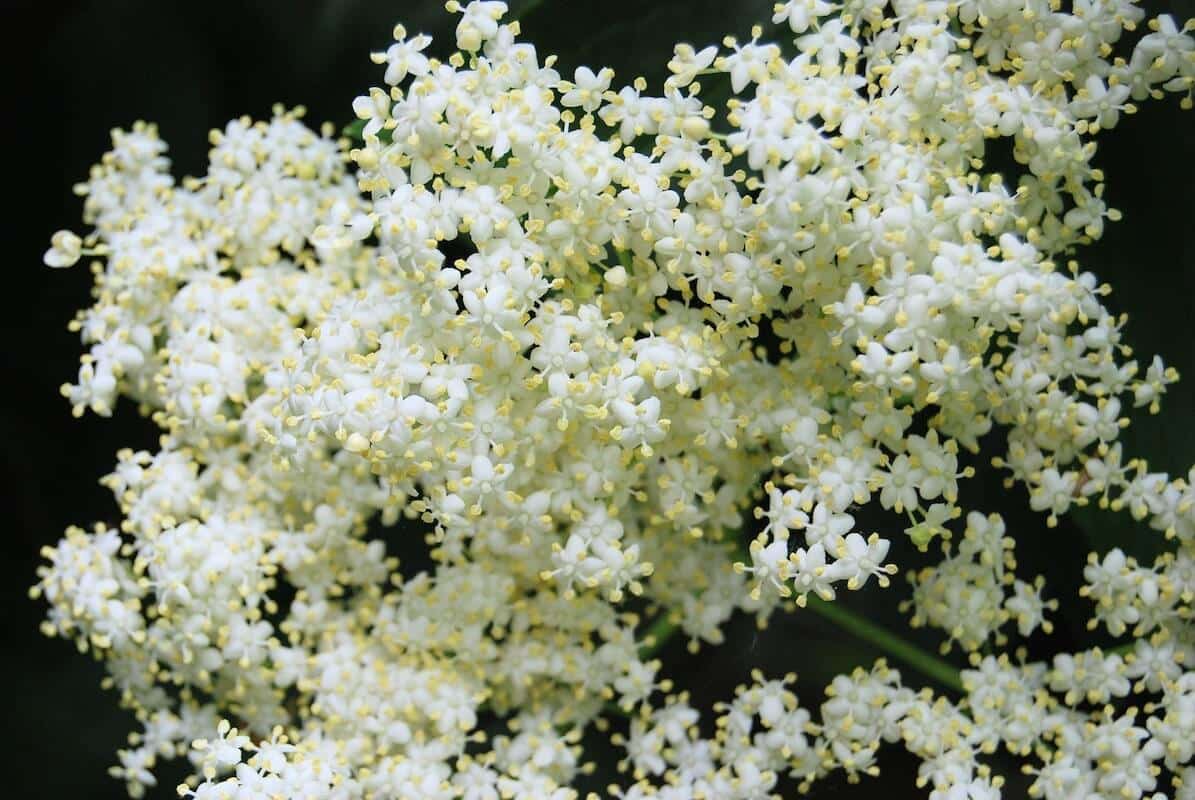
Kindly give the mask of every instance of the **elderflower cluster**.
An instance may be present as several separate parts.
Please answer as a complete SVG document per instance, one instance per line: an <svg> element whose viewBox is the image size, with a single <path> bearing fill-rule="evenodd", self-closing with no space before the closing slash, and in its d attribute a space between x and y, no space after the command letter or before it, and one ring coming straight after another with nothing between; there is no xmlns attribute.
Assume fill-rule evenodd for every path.
<svg viewBox="0 0 1195 800"><path fill-rule="evenodd" d="M1155 472L1116 441L1132 407L1154 410L1176 374L1156 358L1142 370L1121 338L1125 321L1102 304L1108 289L1070 257L1120 215L1107 205L1093 138L1150 97L1195 90L1195 41L1167 15L1148 22L1130 0L961 0L789 0L748 40L676 48L659 95L640 78L618 88L609 68L562 75L526 41L500 1L453 2L457 50L444 62L429 55L430 37L395 28L393 45L373 56L385 84L354 100L358 140L306 128L300 109L214 131L208 175L176 182L153 125L113 132L113 148L80 187L89 234L56 233L44 261L54 268L92 257L96 302L72 323L89 349L66 395L76 413L112 414L123 395L162 428L159 451L123 451L106 481L124 516L118 527L72 528L46 556L35 591L50 604L44 628L105 660L111 686L142 723L112 771L135 798L154 785L157 762L185 756L194 769L179 794L196 798L577 798L573 785L593 770L579 743L586 730L608 731L625 754L619 798L768 798L835 773L873 775L880 745L899 742L922 761L919 782L938 800L999 798L1003 780L984 759L1001 747L1025 759L1033 798L1195 798L1195 480ZM673 628L695 647L717 643L737 610L765 621L778 608L824 613L840 591L888 585L899 553L940 541L944 558L913 575L912 624L934 626L972 658L947 695L909 688L886 663L834 679L814 720L784 680L756 677L705 726L654 654ZM1151 567L1113 551L1093 556L1083 572L1096 626L1130 642L1034 662L986 653L1051 626L1044 580L1016 575L1015 536L999 517L959 506L959 483L974 475L981 438L997 429L1007 441L996 463L1050 521L1093 500L1165 535ZM426 535L435 569L404 573L386 550L386 537ZM862 530L854 511L871 502L889 512L883 531Z"/></svg>

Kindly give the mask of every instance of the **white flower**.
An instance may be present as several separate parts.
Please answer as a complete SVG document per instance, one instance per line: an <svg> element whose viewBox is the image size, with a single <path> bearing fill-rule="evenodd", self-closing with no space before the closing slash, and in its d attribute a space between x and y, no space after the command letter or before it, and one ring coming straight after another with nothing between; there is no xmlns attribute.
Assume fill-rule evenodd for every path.
<svg viewBox="0 0 1195 800"><path fill-rule="evenodd" d="M43 260L46 265L55 268L63 268L72 266L78 261L82 254L82 240L72 232L64 230L60 230L53 235L51 248L43 255Z"/></svg>
<svg viewBox="0 0 1195 800"><path fill-rule="evenodd" d="M713 64L719 48L711 45L698 51L690 45L685 43L680 43L675 46L673 58L668 62L667 67L672 74L666 82L668 88L682 88L692 83L700 73L707 69Z"/></svg>
<svg viewBox="0 0 1195 800"><path fill-rule="evenodd" d="M887 555L890 545L889 541L873 534L866 539L858 533L851 533L846 536L838 546L836 554L838 559L834 564L833 569L836 575L848 581L848 588L853 589L862 588L873 574L878 576L881 585L887 585L889 575L895 571L894 565L885 565L883 562Z"/></svg>
<svg viewBox="0 0 1195 800"><path fill-rule="evenodd" d="M766 545L756 538L750 546L752 565L747 570L755 576L757 584L754 590L757 594L765 583L783 596L787 596L790 590L784 585L790 574L787 540L777 539Z"/></svg>
<svg viewBox="0 0 1195 800"><path fill-rule="evenodd" d="M560 99L561 104L567 107L580 107L586 112L592 112L598 109L602 102L604 94L609 88L614 72L608 68L602 69L596 74L586 66L576 68L573 83L561 86L564 91Z"/></svg>
<svg viewBox="0 0 1195 800"><path fill-rule="evenodd" d="M826 16L834 10L835 6L821 0L786 0L786 2L777 4L772 20L776 24L787 21L793 33L804 33L818 18Z"/></svg>
<svg viewBox="0 0 1195 800"><path fill-rule="evenodd" d="M508 8L505 2L499 2L495 0L473 0L463 7L457 2L449 2L448 11L463 13L456 29L456 44L461 51L472 52L479 50L485 41L494 37L498 32L498 21L506 12Z"/></svg>
<svg viewBox="0 0 1195 800"><path fill-rule="evenodd" d="M806 595L811 591L818 595L822 600L829 601L834 599L836 595L832 584L842 577L826 562L826 553L824 547L819 543L806 548L799 548L791 554L790 559L792 563L792 579L799 603L804 604Z"/></svg>
<svg viewBox="0 0 1195 800"><path fill-rule="evenodd" d="M1109 88L1099 76L1090 75L1076 99L1072 103L1072 108L1077 116L1095 119L1102 129L1113 128L1119 119L1119 112L1125 108L1125 102L1128 98L1130 90L1128 86L1118 85Z"/></svg>
<svg viewBox="0 0 1195 800"><path fill-rule="evenodd" d="M429 61L421 52L431 44L432 40L430 36L421 34L407 40L405 27L398 25L394 31L395 42L383 53L372 54L373 62L387 65L384 77L385 83L392 86L398 85L409 75L421 76L429 71Z"/></svg>
<svg viewBox="0 0 1195 800"><path fill-rule="evenodd" d="M797 46L802 52L816 57L821 65L837 65L842 55L852 58L860 52L860 46L856 40L845 34L843 22L839 19L833 19L820 25L816 33L805 34L797 39Z"/></svg>

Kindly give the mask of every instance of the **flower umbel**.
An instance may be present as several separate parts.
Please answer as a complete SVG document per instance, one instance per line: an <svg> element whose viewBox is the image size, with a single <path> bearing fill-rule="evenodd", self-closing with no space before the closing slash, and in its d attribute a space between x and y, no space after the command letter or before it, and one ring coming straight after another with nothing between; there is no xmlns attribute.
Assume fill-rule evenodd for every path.
<svg viewBox="0 0 1195 800"><path fill-rule="evenodd" d="M53 268L96 257L96 302L72 323L89 349L65 394L75 413L111 414L120 395L149 408L164 437L158 453L123 451L107 479L124 517L119 527L72 528L47 555L34 591L50 604L45 629L98 654L143 726L112 770L136 797L154 784L157 759L190 757L183 797L570 798L586 772L580 737L626 714L622 798L768 798L842 770L851 780L875 773L880 744L899 742L923 761L918 782L935 798L998 798L1003 781L985 758L1001 747L1024 759L1033 797L1191 797L1195 732L1195 473L1170 477L1123 453L1118 438L1130 406L1156 410L1175 373L1156 357L1143 372L1128 356L1104 286L1070 257L1120 215L1106 205L1094 140L1148 98L1195 88L1195 42L1168 15L1149 22L1132 2L1021 3L783 2L750 40L675 47L661 95L584 65L565 78L506 20L504 2L454 2L457 52L438 60L430 37L395 28L394 44L373 56L384 82L353 101L360 139L307 128L301 108L214 131L208 175L176 182L154 126L114 132L113 148L84 184L86 236L57 232L44 261ZM961 506L959 485L975 474L980 438L997 427L1008 442L996 463L1050 522L1091 501L1163 533L1163 555L1144 565L1117 550L1092 556L1084 572L1095 626L1127 642L1031 662L1004 653L1012 641L1050 630L1056 603L1041 578L1017 574L1015 535L1000 516ZM754 675L702 736L699 711L674 690L655 651L670 631L715 646L736 610L765 623L777 609L817 612L879 645L948 692L916 691L886 662L833 679L815 720L785 679ZM943 558L912 575L911 624L933 627L970 656L962 673L835 604L841 592L888 585L901 557L939 541ZM435 569L404 576L367 526L424 523ZM984 162L989 142L1008 138L1017 168L999 175ZM881 532L862 528L857 508L874 501L890 522ZM704 102L716 80L733 96L723 108Z"/></svg>

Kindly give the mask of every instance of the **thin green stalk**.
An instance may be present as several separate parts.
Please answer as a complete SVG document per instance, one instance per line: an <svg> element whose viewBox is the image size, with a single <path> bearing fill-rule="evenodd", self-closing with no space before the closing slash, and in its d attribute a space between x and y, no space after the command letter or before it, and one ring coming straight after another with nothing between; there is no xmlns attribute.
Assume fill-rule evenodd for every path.
<svg viewBox="0 0 1195 800"><path fill-rule="evenodd" d="M874 645L886 655L911 667L942 685L960 693L965 692L958 669L942 659L907 641L840 604L825 601L815 595L808 595L805 607L838 625L856 638L869 642ZM734 549L738 560L750 563L751 558L741 540Z"/></svg>
<svg viewBox="0 0 1195 800"><path fill-rule="evenodd" d="M814 596L809 596L806 608L831 621L853 636L874 645L886 655L914 669L944 686L962 694L964 690L959 670L947 662L912 643L875 624L841 604L824 601ZM644 633L644 642L639 651L643 659L649 659L658 654L680 628L666 611L654 620Z"/></svg>
<svg viewBox="0 0 1195 800"><path fill-rule="evenodd" d="M678 625L672 621L670 613L666 611L653 621L645 633L645 640L638 650L642 659L648 660L654 657L667 643L679 629Z"/></svg>
<svg viewBox="0 0 1195 800"><path fill-rule="evenodd" d="M958 669L947 662L875 624L839 603L829 602L810 596L806 607L826 619L836 624L854 636L874 645L887 655L915 669L922 674L959 693L965 692Z"/></svg>

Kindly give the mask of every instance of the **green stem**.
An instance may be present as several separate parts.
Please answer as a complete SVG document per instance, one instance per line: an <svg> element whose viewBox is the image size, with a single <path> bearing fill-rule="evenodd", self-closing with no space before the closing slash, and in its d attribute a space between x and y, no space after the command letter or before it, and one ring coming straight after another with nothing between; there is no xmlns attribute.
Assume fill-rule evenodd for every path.
<svg viewBox="0 0 1195 800"><path fill-rule="evenodd" d="M1104 650L1105 655L1118 655L1122 657L1131 653L1135 652L1135 642L1127 642Z"/></svg>
<svg viewBox="0 0 1195 800"><path fill-rule="evenodd" d="M942 685L960 693L965 692L958 669L942 659L907 641L840 604L823 600L815 595L807 595L806 608L839 626L855 637L871 643L887 655L913 668ZM747 563L752 559L741 541L735 547L736 558Z"/></svg>
<svg viewBox="0 0 1195 800"><path fill-rule="evenodd" d="M645 660L649 660L654 657L679 630L679 626L671 620L671 614L667 611L663 611L651 624L645 633L643 643L639 649L640 657Z"/></svg>
<svg viewBox="0 0 1195 800"><path fill-rule="evenodd" d="M808 598L807 608L844 629L854 636L872 644L891 657L913 668L944 686L960 693L965 692L958 669L947 662L927 652L918 646L899 637L884 628L873 623L839 603L825 601L813 596Z"/></svg>
<svg viewBox="0 0 1195 800"><path fill-rule="evenodd" d="M807 601L806 608L834 623L855 637L872 644L886 655L911 667L942 685L958 693L965 692L958 669L935 655L875 624L840 603L827 602L815 596L810 596ZM643 642L639 649L640 657L647 660L655 657L679 630L679 626L672 620L670 613L664 612L654 620L645 632Z"/></svg>

